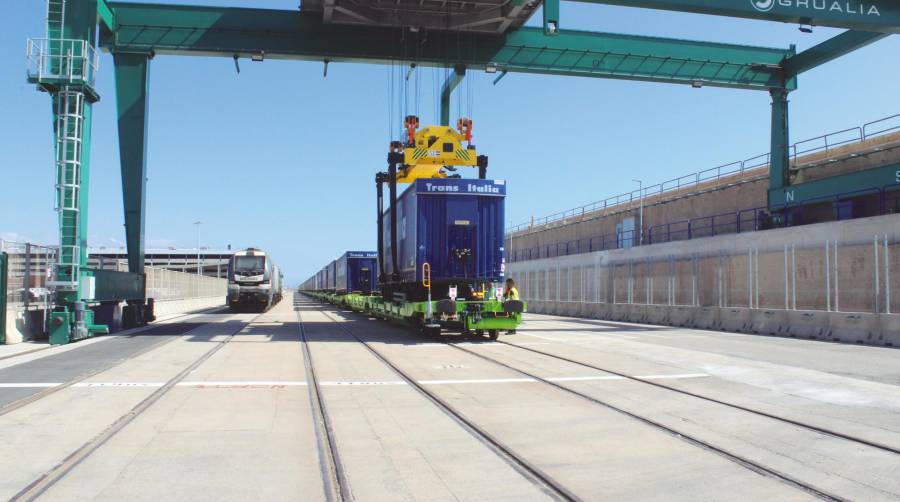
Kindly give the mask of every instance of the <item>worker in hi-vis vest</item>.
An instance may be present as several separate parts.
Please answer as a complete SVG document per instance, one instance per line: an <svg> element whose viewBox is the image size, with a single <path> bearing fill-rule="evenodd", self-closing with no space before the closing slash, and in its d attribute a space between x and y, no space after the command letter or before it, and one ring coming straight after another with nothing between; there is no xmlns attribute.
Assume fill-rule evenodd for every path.
<svg viewBox="0 0 900 502"><path fill-rule="evenodd" d="M511 278L507 278L506 282L506 286L504 290L504 300L508 301L511 300L518 300L520 299L518 290L515 284L515 281ZM516 334L516 330L512 329L507 332L508 335Z"/></svg>

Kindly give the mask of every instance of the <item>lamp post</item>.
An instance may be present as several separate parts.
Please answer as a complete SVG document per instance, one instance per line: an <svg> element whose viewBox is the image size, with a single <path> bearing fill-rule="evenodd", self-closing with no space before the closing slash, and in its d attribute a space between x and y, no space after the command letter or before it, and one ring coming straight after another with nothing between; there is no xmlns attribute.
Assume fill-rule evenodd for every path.
<svg viewBox="0 0 900 502"><path fill-rule="evenodd" d="M639 184L639 230L640 234L639 241L639 245L643 245L644 236L643 235L643 183L641 179L633 179L633 181Z"/></svg>
<svg viewBox="0 0 900 502"><path fill-rule="evenodd" d="M197 232L197 275L201 275L200 252L200 225L203 223L200 221L196 221L193 224L196 226Z"/></svg>

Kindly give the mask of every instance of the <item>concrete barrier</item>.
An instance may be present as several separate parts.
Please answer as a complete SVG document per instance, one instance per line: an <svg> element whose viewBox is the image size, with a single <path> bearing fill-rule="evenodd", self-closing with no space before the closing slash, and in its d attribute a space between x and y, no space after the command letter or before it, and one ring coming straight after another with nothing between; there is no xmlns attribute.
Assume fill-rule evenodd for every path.
<svg viewBox="0 0 900 502"><path fill-rule="evenodd" d="M609 320L616 321L624 322L628 322L630 318L631 310L632 305L626 304L610 304L609 315Z"/></svg>
<svg viewBox="0 0 900 502"><path fill-rule="evenodd" d="M786 311L786 315L787 333L791 336L800 338L817 339L825 340L830 339L829 320L828 313L820 311Z"/></svg>
<svg viewBox="0 0 900 502"><path fill-rule="evenodd" d="M9 308L6 313L6 344L13 344L37 338L43 335L43 310L29 310Z"/></svg>
<svg viewBox="0 0 900 502"><path fill-rule="evenodd" d="M607 304L599 303L589 303L591 304L586 304L587 308L586 313L586 317L597 319L608 319L610 316L611 307Z"/></svg>
<svg viewBox="0 0 900 502"><path fill-rule="evenodd" d="M877 314L865 313L849 313L831 312L827 314L829 326L829 340L842 342L883 345L884 333L879 333L878 318Z"/></svg>
<svg viewBox="0 0 900 502"><path fill-rule="evenodd" d="M716 307L695 307L693 318L691 319L692 327L699 329L704 329L708 330L717 329L719 321L719 313L720 309Z"/></svg>
<svg viewBox="0 0 900 502"><path fill-rule="evenodd" d="M648 305L642 304L632 304L630 314L629 316L630 320L629 322L640 323L646 323L648 315Z"/></svg>
<svg viewBox="0 0 900 502"><path fill-rule="evenodd" d="M548 314L547 302L542 300L540 301L528 301L528 311L539 314Z"/></svg>
<svg viewBox="0 0 900 502"><path fill-rule="evenodd" d="M689 327L693 326L694 307L684 306L669 306L668 324L672 326L683 327Z"/></svg>
<svg viewBox="0 0 900 502"><path fill-rule="evenodd" d="M747 332L750 325L750 310L745 308L726 307L721 309L720 314L720 319L718 329L725 331L736 332Z"/></svg>
<svg viewBox="0 0 900 502"><path fill-rule="evenodd" d="M784 310L755 309L750 312L750 324L749 331L755 334L774 335L787 335L787 316Z"/></svg>
<svg viewBox="0 0 900 502"><path fill-rule="evenodd" d="M632 304L584 303L530 301L529 312L556 315L568 315L577 317L666 326L673 326L777 336L786 336L819 340L893 347L900 347L900 314L884 314L808 311L789 311L773 309L752 309L733 307L728 308ZM172 306L168 309L185 311L189 308L201 308L199 303ZM221 305L219 301L212 301L201 307Z"/></svg>
<svg viewBox="0 0 900 502"><path fill-rule="evenodd" d="M650 305L646 310L647 314L645 320L643 321L649 324L662 325L669 325L669 306L657 305Z"/></svg>
<svg viewBox="0 0 900 502"><path fill-rule="evenodd" d="M900 347L900 314L882 314L878 316L878 330L882 335L882 342L885 346Z"/></svg>
<svg viewBox="0 0 900 502"><path fill-rule="evenodd" d="M580 302L565 302L563 307L569 316L581 317L583 314L583 304Z"/></svg>

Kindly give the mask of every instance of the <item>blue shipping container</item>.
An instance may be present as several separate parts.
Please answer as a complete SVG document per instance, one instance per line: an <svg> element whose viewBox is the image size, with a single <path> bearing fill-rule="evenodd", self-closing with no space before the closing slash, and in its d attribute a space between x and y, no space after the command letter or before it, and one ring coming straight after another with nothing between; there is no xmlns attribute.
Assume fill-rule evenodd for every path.
<svg viewBox="0 0 900 502"><path fill-rule="evenodd" d="M420 283L422 279L422 263L430 263L432 280L451 283L501 282L505 268L504 245L504 207L507 184L503 180L457 179L418 179L400 195L397 202L398 254L399 271L402 283ZM391 256L390 207L383 217L384 237L384 268L387 278L393 271Z"/></svg>
<svg viewBox="0 0 900 502"><path fill-rule="evenodd" d="M332 263L335 268L335 292L361 292L368 293L377 287L377 251L348 251Z"/></svg>

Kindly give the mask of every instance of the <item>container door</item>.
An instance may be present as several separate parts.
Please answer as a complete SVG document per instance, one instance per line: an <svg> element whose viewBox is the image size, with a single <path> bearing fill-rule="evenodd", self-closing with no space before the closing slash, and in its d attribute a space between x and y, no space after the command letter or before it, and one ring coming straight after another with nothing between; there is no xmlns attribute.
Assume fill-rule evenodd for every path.
<svg viewBox="0 0 900 502"><path fill-rule="evenodd" d="M448 246L450 253L450 268L451 276L455 278L475 277L475 267L476 259L475 255L476 231L477 227L473 225L462 225L457 224L449 226L448 237Z"/></svg>
<svg viewBox="0 0 900 502"><path fill-rule="evenodd" d="M364 266L359 269L359 273L357 274L358 280L358 290L365 292L369 292L372 290L371 279L371 272L369 267Z"/></svg>

